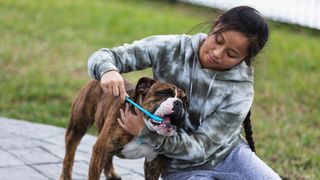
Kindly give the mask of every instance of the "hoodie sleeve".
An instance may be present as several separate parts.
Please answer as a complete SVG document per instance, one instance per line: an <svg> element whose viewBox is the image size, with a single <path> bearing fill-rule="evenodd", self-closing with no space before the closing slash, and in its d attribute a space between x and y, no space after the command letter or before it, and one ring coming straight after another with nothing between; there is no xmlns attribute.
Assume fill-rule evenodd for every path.
<svg viewBox="0 0 320 180"><path fill-rule="evenodd" d="M189 134L184 131L179 131L176 135L165 137L153 132L146 127L141 132L138 137L142 142L150 144L155 150L171 158L195 162L201 162L206 161L214 155L218 154L221 147L221 150L233 140L236 140L241 132L241 125L247 114L252 103L252 94L248 96L241 96L241 92L227 96L214 113L206 117L197 131Z"/></svg>
<svg viewBox="0 0 320 180"><path fill-rule="evenodd" d="M163 62L160 63L166 63L162 61L169 61L174 59L173 55L176 55L176 53L172 53L179 47L180 41L180 35L159 35L157 36L152 36L138 41L134 41L132 44L125 44L121 46L110 49L104 48L100 49L91 56L88 61L88 72L91 77L100 80L101 76L105 73L109 71L114 70L118 71L122 73L130 72L136 70L141 70L152 66L154 70L157 65L159 59Z"/></svg>

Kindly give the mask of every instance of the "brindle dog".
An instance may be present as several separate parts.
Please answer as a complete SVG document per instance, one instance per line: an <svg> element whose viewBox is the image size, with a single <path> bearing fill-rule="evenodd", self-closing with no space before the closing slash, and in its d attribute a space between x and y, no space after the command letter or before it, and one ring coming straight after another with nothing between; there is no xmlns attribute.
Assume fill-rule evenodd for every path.
<svg viewBox="0 0 320 180"><path fill-rule="evenodd" d="M70 121L66 131L65 138L66 151L63 163L62 173L59 179L71 179L73 163L76 149L84 135L94 122L96 123L99 135L94 146L90 163L88 179L93 180L99 179L103 170L107 179L121 179L115 172L113 167L112 160L114 155L121 157L133 159L136 158L146 157L145 166L145 178L152 180L158 179L162 169L165 165L164 156L158 155L152 148L147 145L137 143L134 137L123 130L119 125L116 119L120 117L120 108L124 108L125 104L117 97L110 96L103 92L99 81L93 80L83 87L73 103ZM185 109L187 106L187 98L185 94L182 90L171 84L158 81L144 77L139 80L136 87L125 80L125 88L130 98L137 102L146 109L154 114L163 118L163 122L160 124L154 122L145 116L145 122L148 127L157 133L165 136L169 136L175 133L180 128L189 128L190 122L186 122L185 113ZM133 107L130 108L133 112Z"/></svg>

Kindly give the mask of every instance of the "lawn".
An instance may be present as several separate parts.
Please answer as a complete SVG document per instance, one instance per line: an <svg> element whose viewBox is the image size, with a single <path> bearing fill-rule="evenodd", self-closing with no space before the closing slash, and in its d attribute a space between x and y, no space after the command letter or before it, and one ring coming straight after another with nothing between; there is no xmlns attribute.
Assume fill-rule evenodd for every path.
<svg viewBox="0 0 320 180"><path fill-rule="evenodd" d="M68 120L72 99L80 88L90 79L87 73L86 64L90 54L102 47L112 47L151 35L158 34L173 34L207 32L208 24L193 28L199 23L211 21L220 12L216 10L167 1L129 0L94 0L90 1L84 0L71 1L57 0L1 0L0 5L0 45L0 64L1 70L0 83L0 116L14 118L65 127ZM320 113L319 109L320 69L320 32L299 27L274 22L270 22L271 32L270 40L263 52L258 56L255 63L255 99L253 107L253 126L258 155L274 168L279 173L291 179L320 179L320 157L318 152L320 148ZM124 75L134 83L138 78L143 75L151 76L150 69Z"/></svg>

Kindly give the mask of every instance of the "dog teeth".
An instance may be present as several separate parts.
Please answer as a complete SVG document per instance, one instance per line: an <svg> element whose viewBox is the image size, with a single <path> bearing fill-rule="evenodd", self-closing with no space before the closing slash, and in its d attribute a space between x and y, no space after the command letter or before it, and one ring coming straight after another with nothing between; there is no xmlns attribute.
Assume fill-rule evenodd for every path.
<svg viewBox="0 0 320 180"><path fill-rule="evenodd" d="M163 118L165 122L171 123L170 122L170 118L168 117L164 117L166 118Z"/></svg>

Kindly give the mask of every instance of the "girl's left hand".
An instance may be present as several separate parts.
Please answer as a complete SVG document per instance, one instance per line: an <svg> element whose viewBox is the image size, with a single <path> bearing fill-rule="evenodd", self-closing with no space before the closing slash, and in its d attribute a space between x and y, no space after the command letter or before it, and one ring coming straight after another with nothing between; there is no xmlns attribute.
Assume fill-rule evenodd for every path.
<svg viewBox="0 0 320 180"><path fill-rule="evenodd" d="M128 104L126 104L126 106L125 110L121 109L120 110L120 114L121 116L122 117L117 119L120 126L128 133L134 136L135 136L139 135L141 131L144 127L145 125L143 115L143 113L136 108L135 109L136 115L131 112Z"/></svg>

